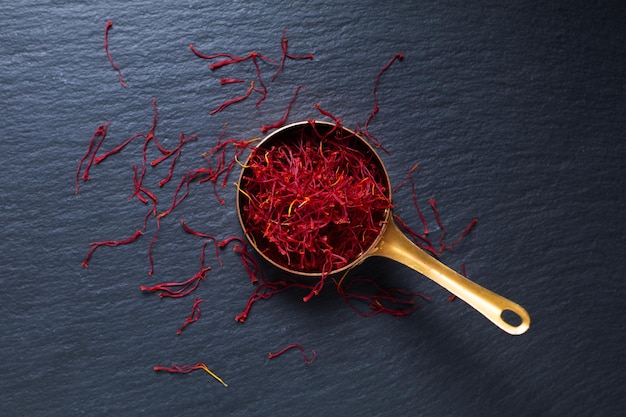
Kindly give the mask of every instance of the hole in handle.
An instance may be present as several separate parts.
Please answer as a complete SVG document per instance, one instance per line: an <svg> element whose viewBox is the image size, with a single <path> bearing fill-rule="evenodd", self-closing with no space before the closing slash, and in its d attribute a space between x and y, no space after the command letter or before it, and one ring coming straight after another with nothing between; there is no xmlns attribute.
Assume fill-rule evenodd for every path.
<svg viewBox="0 0 626 417"><path fill-rule="evenodd" d="M501 316L502 320L511 326L516 327L520 326L522 323L522 317L521 317L515 312L511 310L507 309L506 309L502 311Z"/></svg>

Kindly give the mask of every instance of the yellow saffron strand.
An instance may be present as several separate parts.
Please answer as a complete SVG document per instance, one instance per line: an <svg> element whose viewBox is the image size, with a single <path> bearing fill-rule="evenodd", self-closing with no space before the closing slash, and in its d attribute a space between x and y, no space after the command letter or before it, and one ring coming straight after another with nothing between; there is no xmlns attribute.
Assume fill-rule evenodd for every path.
<svg viewBox="0 0 626 417"><path fill-rule="evenodd" d="M240 192L245 195L248 199L252 200L252 199L249 194L240 188L238 183L233 183L239 192Z"/></svg>
<svg viewBox="0 0 626 417"><path fill-rule="evenodd" d="M344 280L348 274L352 269L353 268L348 268L342 276L339 281L333 278L333 280L338 288L341 288L342 284Z"/></svg>
<svg viewBox="0 0 626 417"><path fill-rule="evenodd" d="M238 157L236 155L234 159L242 168L246 169L244 168L250 168L250 166L248 165L246 165L239 161Z"/></svg>
<svg viewBox="0 0 626 417"><path fill-rule="evenodd" d="M214 373L203 363L202 363L197 366L205 371L215 379L219 382L225 387L228 387L228 385L219 377Z"/></svg>

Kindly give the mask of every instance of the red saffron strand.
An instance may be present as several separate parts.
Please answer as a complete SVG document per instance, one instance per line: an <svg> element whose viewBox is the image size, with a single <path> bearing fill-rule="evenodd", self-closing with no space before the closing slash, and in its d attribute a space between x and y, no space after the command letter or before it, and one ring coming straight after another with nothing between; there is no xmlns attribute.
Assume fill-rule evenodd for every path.
<svg viewBox="0 0 626 417"><path fill-rule="evenodd" d="M235 320L241 323L245 322L248 316L252 306L257 301L264 299L268 299L277 294L293 288L305 289L309 292L313 290L313 286L307 284L291 278L286 278L280 281L271 281L265 280L261 275L260 280L261 280L260 284L255 287L255 290L249 299L243 311L235 317Z"/></svg>
<svg viewBox="0 0 626 417"><path fill-rule="evenodd" d="M135 192L128 198L131 199L138 195L141 189L148 165L147 158L148 146L151 141L153 141L161 153L166 156L172 154L173 152L162 147L155 135L155 131L158 119L158 109L156 105L156 99L153 97L152 104L154 113L153 118L153 123L148 133L145 137L144 145L142 149L142 168L141 173L135 183ZM183 138L180 141L179 147L182 146Z"/></svg>
<svg viewBox="0 0 626 417"><path fill-rule="evenodd" d="M244 95L235 97L224 102L221 105L214 109L209 112L212 116L218 112L222 111L229 106L233 104L241 101L249 97L254 89L254 80L252 80L250 86Z"/></svg>
<svg viewBox="0 0 626 417"><path fill-rule="evenodd" d="M261 73L260 67L258 62L257 57L263 57L255 52L251 53L252 57L252 61L255 68L257 74L257 78L262 88L261 92L261 96L256 103L256 107L259 108L262 101L264 101L267 95L267 88L262 78Z"/></svg>
<svg viewBox="0 0 626 417"><path fill-rule="evenodd" d="M177 331L177 335L181 335L184 329L189 325L199 320L201 316L200 305L204 300L202 299L194 298L194 303L193 303L190 315L186 318L184 322L181 326Z"/></svg>
<svg viewBox="0 0 626 417"><path fill-rule="evenodd" d="M105 139L107 134L106 128L101 132L99 141L95 145L91 156L86 166L82 176L82 180L86 181L90 179L89 172L92 166L95 162L97 152L102 145Z"/></svg>
<svg viewBox="0 0 626 417"><path fill-rule="evenodd" d="M337 128L339 128L341 124L342 120L341 118L337 117L328 111L320 107L318 103L314 103L314 108L320 112L323 115L330 118L337 126Z"/></svg>
<svg viewBox="0 0 626 417"><path fill-rule="evenodd" d="M139 192L144 194L148 197L155 207L158 202L158 199L155 194L150 191L150 190L146 188L143 185L139 187Z"/></svg>
<svg viewBox="0 0 626 417"><path fill-rule="evenodd" d="M275 63L275 61L255 51L250 52L246 56L241 57L230 54L222 53L210 55L206 55L199 52L190 44L190 48L195 55L203 59L209 59L224 58L217 62L212 63L208 66L212 71L222 67L247 61L251 61L255 69L257 76L257 80L262 89L255 89L253 85L249 90L248 96L253 90L261 92L261 98L255 103L258 108L267 95L267 87L263 80L262 73L259 64L259 59L266 62ZM235 102L248 97L239 97ZM214 112L223 110L216 109ZM233 104L229 100L228 104Z"/></svg>
<svg viewBox="0 0 626 417"><path fill-rule="evenodd" d="M206 59L209 60L219 58L226 57L232 60L240 59L242 59L231 54L222 53L210 55L207 55L203 54L196 49L193 45L194 44L190 44L189 49L198 57L202 59Z"/></svg>
<svg viewBox="0 0 626 417"><path fill-rule="evenodd" d="M143 180L145 176L147 167L147 148L150 141L152 137L147 135L142 148L142 167L141 172L142 173L138 174L137 169L133 168L134 173L133 182L134 186L134 190L132 194L127 198L130 200L137 196L141 200L139 196L141 188L143 187Z"/></svg>
<svg viewBox="0 0 626 417"><path fill-rule="evenodd" d="M148 292L157 292L160 298L182 298L194 292L198 287L200 282L206 278L208 271L212 268L209 266L205 266L204 260L205 258L205 244L202 245L200 259L201 257L201 266L199 271L185 281L179 282L165 282L152 286L140 286L140 290Z"/></svg>
<svg viewBox="0 0 626 417"><path fill-rule="evenodd" d="M197 231L188 226L182 218L181 221L181 225L186 232L198 237L209 239L214 243L215 247L216 257L220 266L224 265L223 264L219 252L219 243L216 237L202 232Z"/></svg>
<svg viewBox="0 0 626 417"><path fill-rule="evenodd" d="M306 87L300 85L297 86L291 99L283 115L279 121L273 124L269 125L263 125L261 128L262 132L265 133L270 130L283 126L285 123L289 114L290 110L294 103L300 90Z"/></svg>
<svg viewBox="0 0 626 417"><path fill-rule="evenodd" d="M444 245L443 241L447 232L445 227L442 223L439 213L438 209L437 209L435 200L436 199L433 198L429 199L429 203L433 212L433 214L438 225L440 229L440 235L439 240L440 250Z"/></svg>
<svg viewBox="0 0 626 417"><path fill-rule="evenodd" d="M157 184L161 187L169 182L173 176L174 169L178 160L182 153L182 149L183 145L192 140L196 140L198 138L197 135L186 136L181 131L179 138L179 143L177 147L161 157L154 160L150 163L151 166L155 166L159 164L173 155L173 156L167 176L160 180Z"/></svg>
<svg viewBox="0 0 626 417"><path fill-rule="evenodd" d="M182 298L194 292L198 287L200 282L206 278L207 274L211 267L205 265L205 256L206 242L204 242L201 248L200 257L200 268L198 272L185 281L179 282L165 282L152 286L140 286L140 290L148 292L158 292L158 294L161 298L165 297L170 298Z"/></svg>
<svg viewBox="0 0 626 417"><path fill-rule="evenodd" d="M157 101L154 96L151 101L151 105L153 109L153 122L146 136L150 139L154 140L154 142L157 147L162 154L167 154L169 151L161 146L156 136L156 129L158 121L158 108L156 103Z"/></svg>
<svg viewBox="0 0 626 417"><path fill-rule="evenodd" d="M440 254L447 250L453 249L471 230L477 223L478 219L474 218L466 227L461 233L457 239L451 244L445 244L444 241L447 231L441 220L438 209L437 209L435 200L431 198L429 201L430 204L437 223L441 231L439 239L439 246L438 253Z"/></svg>
<svg viewBox="0 0 626 417"><path fill-rule="evenodd" d="M273 82L283 69L286 59L299 60L310 60L314 59L313 54L301 55L295 55L288 52L288 40L286 36L286 30L284 30L280 41L282 53L280 62L278 63L274 60L266 56L255 51L250 52L244 56L238 56L233 54L225 53L212 54L208 55L200 52L192 45L194 44L189 45L190 50L199 58L207 60L218 60L209 64L210 70L215 70L227 66L237 64L248 61L251 61L256 73L256 80L259 87L252 87L249 92L256 91L261 93L261 97L256 101L257 109L266 98L268 91L267 87L264 81L260 65L260 61L278 65L278 68L271 79ZM235 78L220 78L220 85L243 82L243 80ZM234 102L240 101L248 96L242 97L237 97ZM213 112L221 111L225 108L216 108ZM230 101L225 102L229 105L234 103Z"/></svg>
<svg viewBox="0 0 626 417"><path fill-rule="evenodd" d="M429 230L427 222L419 206L417 199L417 194L415 186L415 182L413 176L413 172L419 167L419 163L417 163L408 171L404 180L403 180L393 188L394 195L402 186L408 182L412 183L411 184L411 191L413 203L417 213L423 225L423 229L424 237L429 234Z"/></svg>
<svg viewBox="0 0 626 417"><path fill-rule="evenodd" d="M219 382L225 387L229 386L225 382L208 368L207 365L202 362L200 362L195 365L186 365L180 366L173 363L170 367L160 366L154 366L153 369L158 372L161 371L172 373L186 374L196 370L202 370L210 375Z"/></svg>
<svg viewBox="0 0 626 417"><path fill-rule="evenodd" d="M421 293L408 291L398 288L383 288L375 280L363 278L353 279L344 287L342 284L343 278L337 283L337 290L339 294L353 311L363 317L371 317L380 314L385 314L400 318L405 318L420 307L415 302L416 296L427 301L431 298ZM356 307L352 300L359 301L367 305L371 311L365 312ZM357 291L351 289L355 285L367 285L371 291Z"/></svg>
<svg viewBox="0 0 626 417"><path fill-rule="evenodd" d="M182 298L194 292L198 287L200 282L206 278L207 273L211 268L207 266L185 281L179 282L166 282L151 286L139 286L142 291L157 293L162 298Z"/></svg>
<svg viewBox="0 0 626 417"><path fill-rule="evenodd" d="M295 55L289 54L288 49L288 38L286 37L287 31L286 28L283 32L281 39L281 45L282 55L281 60L279 64L279 67L271 79L272 83L282 71L284 66L284 64L287 58L294 60L314 60L314 54L310 53L306 55Z"/></svg>
<svg viewBox="0 0 626 417"><path fill-rule="evenodd" d="M171 206L166 210L157 215L159 217L163 217L169 214L180 204L181 204L188 195L190 190L190 185L192 182L200 177L205 176L209 178L208 176L212 175L212 171L208 169L204 168L198 168L190 171L184 174L176 189L174 193L173 200ZM184 191L181 195L181 192L184 188Z"/></svg>
<svg viewBox="0 0 626 417"><path fill-rule="evenodd" d="M225 204L225 201L218 195L216 183L223 176L222 187L225 187L230 173L235 166L239 156L247 149L252 148L251 143L260 139L256 138L247 141L243 140L229 139L221 141L225 132L223 132L218 139L218 144L207 152L201 154L208 164L208 168L200 168L189 171L183 177L179 183L174 194L173 201L169 209L159 214L160 218L170 213L188 196L191 183L197 180L199 184L208 181L213 182L213 187L216 197L221 204ZM230 144L236 150L229 163L226 163L227 148ZM218 167L213 166L211 160L217 154Z"/></svg>
<svg viewBox="0 0 626 417"><path fill-rule="evenodd" d="M149 202L148 199L152 202L155 208L158 201L158 199L155 194L141 184L139 183L138 174L138 168L136 165L132 165L133 175L133 186L136 193L136 197L143 203L146 204Z"/></svg>
<svg viewBox="0 0 626 417"><path fill-rule="evenodd" d="M229 54L220 54L208 55L209 59L221 57L225 57L227 58L217 62L209 65L210 69L213 70L226 66L239 63L250 60L254 61L258 58L266 62L275 63L275 61L265 56L254 51L253 51L244 56L245 57L240 57Z"/></svg>
<svg viewBox="0 0 626 417"><path fill-rule="evenodd" d="M143 234L140 230L136 230L134 234L131 237L117 241L115 240L109 240L98 242L92 242L89 244L91 247L82 263L83 267L87 268L90 259L96 249L102 246L106 246L111 247L129 244L133 242L140 236Z"/></svg>
<svg viewBox="0 0 626 417"><path fill-rule="evenodd" d="M221 248L227 246L230 242L235 241L239 243L233 246L233 250L240 255L242 264L246 272L250 278L252 284L257 284L259 280L263 280L261 268L257 260L248 250L248 244L241 238L237 236L232 236L219 242L218 245Z"/></svg>
<svg viewBox="0 0 626 417"><path fill-rule="evenodd" d="M357 131L367 138L374 147L384 150L389 155L389 151L383 147L379 139L374 135L369 132L369 125L380 109L377 91L380 80L382 76L391 66L396 60L401 60L405 57L403 53L397 53L382 67L376 75L373 89L374 105L362 128L358 125Z"/></svg>
<svg viewBox="0 0 626 417"><path fill-rule="evenodd" d="M294 343L287 346L275 353L269 353L269 358L272 359L281 355L287 351L293 349L297 349L301 351L303 357L306 364L311 364L315 360L316 356L316 351L311 349L312 355L311 359L307 357L305 350L300 344Z"/></svg>
<svg viewBox="0 0 626 417"><path fill-rule="evenodd" d="M158 165L173 156L175 158L181 155L178 154L184 144L192 140L195 140L199 137L196 135L185 136L185 135L182 131L179 135L179 143L174 149L166 150L165 151L162 156L159 157L150 162L150 165L153 167Z"/></svg>
<svg viewBox="0 0 626 417"><path fill-rule="evenodd" d="M112 149L99 156L95 156L94 163L99 164L112 155L118 153L136 139L140 137L146 138L146 135L142 133L134 134L119 145Z"/></svg>
<svg viewBox="0 0 626 417"><path fill-rule="evenodd" d="M127 84L124 82L121 70L114 62L112 57L109 52L109 32L114 23L110 20L108 20L106 25L104 37L104 47L106 55L110 63L114 70L118 73L119 77L119 82L123 87L127 87Z"/></svg>
<svg viewBox="0 0 626 417"><path fill-rule="evenodd" d="M262 280L262 275L261 268L258 262L250 252L248 252L248 245L245 240L237 236L232 236L220 241L212 235L194 230L183 221L185 220L181 220L181 225L185 231L195 236L208 239L214 242L216 249L216 256L221 267L222 265L222 261L218 250L225 247L230 243L234 241L238 243L232 249L239 254L241 258L242 264L252 283L255 284Z"/></svg>
<svg viewBox="0 0 626 417"><path fill-rule="evenodd" d="M395 192L403 185L410 181L411 185L411 192L414 206L422 224L423 233L419 233L414 230L394 212L393 216L399 228L409 237L410 237L417 246L427 251L436 257L440 257L447 250L453 249L473 228L477 223L479 219L473 218L451 245L444 242L447 235L447 230L441 218L435 199L429 199L430 206L438 226L440 230L440 234L436 246L429 236L430 231L425 217L419 206L418 202L415 182L413 176L414 171L418 168L418 164L415 164L408 172L404 180L399 183L393 190Z"/></svg>
<svg viewBox="0 0 626 417"><path fill-rule="evenodd" d="M417 246L426 251L430 253L434 256L439 256L439 253L427 235L423 235L417 232L410 227L401 217L394 213L393 216L394 220L402 232L408 236Z"/></svg>
<svg viewBox="0 0 626 417"><path fill-rule="evenodd" d="M191 43L188 48L199 58L207 60L211 60L221 58L225 58L217 62L210 64L210 69L213 70L226 66L239 63L257 58L259 58L264 61L272 63L276 63L275 61L263 55L253 51L242 57L238 56L228 53L220 53L208 55L199 52Z"/></svg>
<svg viewBox="0 0 626 417"><path fill-rule="evenodd" d="M158 108L156 104L156 98L152 98L151 105L153 109L153 121L151 126L147 133L138 133L130 137L114 148L101 155L94 158L94 163L99 164L109 157L120 152L133 141L138 138L143 138L145 146L149 141L153 141L157 147L158 150L164 155L168 155L171 151L164 148L159 142L155 134L155 132L158 120Z"/></svg>
<svg viewBox="0 0 626 417"><path fill-rule="evenodd" d="M221 85L231 84L236 83L242 83L246 81L244 79L232 78L220 78L219 81Z"/></svg>
<svg viewBox="0 0 626 417"><path fill-rule="evenodd" d="M429 230L427 222L420 208L417 200L417 196L416 187L413 175L414 170L419 166L416 163L408 172L408 177L410 181L411 185L411 193L414 206L418 215L423 226L423 231L424 235L429 235Z"/></svg>
<svg viewBox="0 0 626 417"><path fill-rule="evenodd" d="M248 149L252 148L252 143L258 141L258 137L250 140L239 140L231 138L223 140L226 132L226 126L219 136L217 144L212 148L202 154L208 165L208 168L205 172L206 176L198 181L201 182L209 181L213 183L213 191L220 204L225 204L225 202L220 196L217 190L217 183L221 176L222 179L222 188L226 187L229 176L239 159L238 158ZM227 156L227 151L230 145L234 151L234 155L229 159ZM213 159L217 159L217 166L213 166Z"/></svg>
<svg viewBox="0 0 626 417"><path fill-rule="evenodd" d="M153 251L153 247L160 233L161 227L161 219L157 217L156 218L156 230L149 244L148 249L148 255L150 268L148 274L149 275L153 275L155 267L154 266Z"/></svg>
<svg viewBox="0 0 626 417"><path fill-rule="evenodd" d="M83 180L89 180L89 170L95 160L95 155L105 138L107 133L107 129L111 122L108 122L104 124L100 124L92 136L89 142L88 149L79 162L77 167L76 174L76 183L75 194L79 193L80 172L82 168L83 164L87 158L91 157L87 163L83 176ZM101 138L100 139L95 147L94 144L97 138Z"/></svg>
<svg viewBox="0 0 626 417"><path fill-rule="evenodd" d="M448 244L444 245L441 249L441 251L445 250L449 250L454 248L471 230L478 222L478 218L474 218L466 227L452 244Z"/></svg>
<svg viewBox="0 0 626 417"><path fill-rule="evenodd" d="M375 107L378 107L379 100L377 95L377 91L380 80L382 76L391 66L396 60L401 60L405 57L403 53L398 53L393 56L383 68L378 72L376 76L373 90L373 94L375 102Z"/></svg>

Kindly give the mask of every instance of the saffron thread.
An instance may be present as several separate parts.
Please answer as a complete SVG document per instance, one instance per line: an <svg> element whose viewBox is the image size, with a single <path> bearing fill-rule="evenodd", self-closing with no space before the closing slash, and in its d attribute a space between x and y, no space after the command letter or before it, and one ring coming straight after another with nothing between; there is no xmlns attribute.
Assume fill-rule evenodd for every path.
<svg viewBox="0 0 626 417"><path fill-rule="evenodd" d="M311 358L307 357L305 350L300 344L295 343L286 346L275 353L269 353L269 359L275 358L283 354L287 351L292 349L296 349L301 351L303 357L306 364L311 364L315 360L317 355L315 350L311 350L312 355Z"/></svg>
<svg viewBox="0 0 626 417"><path fill-rule="evenodd" d="M225 387L229 386L225 382L212 371L202 361L194 365L186 365L180 366L173 363L170 367L160 366L154 366L153 369L158 372L160 371L172 373L187 374L196 370L203 370L219 382Z"/></svg>
<svg viewBox="0 0 626 417"><path fill-rule="evenodd" d="M123 87L127 87L127 84L124 82L121 70L115 63L109 51L109 32L114 23L110 20L108 20L106 25L104 37L104 47L106 55L113 69L118 73L119 77L119 82Z"/></svg>

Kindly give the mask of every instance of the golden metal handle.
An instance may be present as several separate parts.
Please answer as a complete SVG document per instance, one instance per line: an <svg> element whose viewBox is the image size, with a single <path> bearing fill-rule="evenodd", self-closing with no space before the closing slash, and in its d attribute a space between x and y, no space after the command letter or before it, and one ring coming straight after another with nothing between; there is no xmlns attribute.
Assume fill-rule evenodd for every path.
<svg viewBox="0 0 626 417"><path fill-rule="evenodd" d="M530 317L526 310L519 305L507 299L484 288L456 272L422 250L407 238L399 229L395 223L391 220L379 242L368 254L368 256L383 256L399 262L419 272L437 283L466 302L501 329L512 335L519 335L527 331L530 325ZM507 311L512 311L522 320L518 325L511 325L503 319L502 314Z"/></svg>

